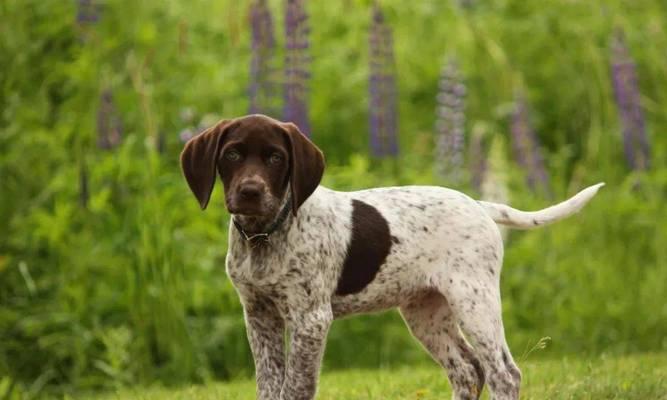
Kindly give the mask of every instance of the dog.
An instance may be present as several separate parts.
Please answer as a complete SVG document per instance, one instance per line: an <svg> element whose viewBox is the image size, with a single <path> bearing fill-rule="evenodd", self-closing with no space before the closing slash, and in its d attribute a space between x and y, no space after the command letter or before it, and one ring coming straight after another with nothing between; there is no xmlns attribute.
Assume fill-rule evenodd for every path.
<svg viewBox="0 0 667 400"><path fill-rule="evenodd" d="M180 157L183 173L202 210L206 208L218 174L223 184L226 208L231 214L226 270L243 306L248 338L254 359L258 400L303 400L314 399L328 330L336 318L397 308L414 336L446 372L456 399L478 399L486 382L494 399L518 399L521 374L510 353L503 328L499 283L504 248L497 224L523 229L546 225L576 213L596 194L602 183L589 187L566 201L538 212L523 212L501 204L473 200L463 193L440 187L414 186L380 188L351 192L338 192L319 185L326 165L321 151L295 126L258 114L222 121L188 141ZM285 353L284 331L290 332L288 357Z"/></svg>

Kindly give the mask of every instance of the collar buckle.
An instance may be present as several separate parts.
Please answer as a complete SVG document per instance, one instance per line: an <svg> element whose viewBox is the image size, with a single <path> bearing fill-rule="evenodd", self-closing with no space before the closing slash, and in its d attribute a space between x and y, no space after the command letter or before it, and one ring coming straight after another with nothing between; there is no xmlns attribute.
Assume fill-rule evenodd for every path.
<svg viewBox="0 0 667 400"><path fill-rule="evenodd" d="M261 233L250 235L248 235L245 231L241 230L241 232L243 236L246 241L252 241L260 239L264 241L268 242L269 238L269 234L267 233Z"/></svg>

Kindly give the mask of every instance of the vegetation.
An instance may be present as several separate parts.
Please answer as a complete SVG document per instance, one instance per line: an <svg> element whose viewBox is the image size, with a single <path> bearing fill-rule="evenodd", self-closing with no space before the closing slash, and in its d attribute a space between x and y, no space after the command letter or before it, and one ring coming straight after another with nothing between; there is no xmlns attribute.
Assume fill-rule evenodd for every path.
<svg viewBox="0 0 667 400"><path fill-rule="evenodd" d="M250 50L249 1L221 0L215 2L3 0L0 11L0 397L16 398L77 393L158 382L176 385L251 376L252 366L238 300L224 272L228 217L217 188L207 212L200 211L180 173L177 159L185 138L218 118L242 115L249 109ZM530 233L514 232L507 238L502 287L505 326L513 353L520 354L545 335L553 339L539 357L667 351L667 246L667 173L665 155L667 151L667 65L665 61L667 8L659 0L427 2L381 1L385 24L393 29L399 156L377 159L369 155L368 32L374 2L366 0L304 2L310 28L308 113L313 139L328 156L324 184L343 191L382 185L425 184L452 185L439 176L434 155L438 82L444 59L456 58L460 78L465 82L465 149L479 139L479 158L491 142L503 166L510 202L518 208L537 209L593 183L606 180L607 186L580 215L552 227ZM425 360L396 312L338 321L331 331L325 368L390 368ZM633 126L618 119L638 106L626 100L620 113L612 75L612 39L619 28L636 69L638 90L651 155L649 168L629 168L622 133ZM549 174L548 191L531 190L525 179L529 172L513 160L511 127L517 96L524 100L527 117ZM612 399L626 377L639 398L656 398L658 379L636 384L630 369L620 368L617 375L598 374L599 381L584 381L583 387ZM396 390L419 390L421 382L433 382L427 395L447 386L434 369L414 371ZM278 59L284 56L283 1L268 1L275 21ZM529 386L552 383L539 366L561 367L555 362L534 364ZM650 363L629 357L649 373L664 371L664 358L649 356ZM452 186L479 197L472 184L458 183ZM571 378L588 367L579 364L563 372ZM335 372L328 379L345 379L357 373ZM468 166L478 162L468 154Z"/></svg>
<svg viewBox="0 0 667 400"><path fill-rule="evenodd" d="M520 363L523 373L522 399L533 400L579 399L584 400L617 399L665 399L667 368L663 360L664 355L636 355L631 357L615 358L604 356L586 360L565 358L559 361L535 361ZM450 388L440 369L433 365L429 367L364 370L352 369L343 371L325 372L321 380L318 399L325 400L348 399L352 400L383 399L430 400L451 398ZM190 387L178 390L158 388L147 390L122 390L114 394L100 397L104 400L169 400L184 399L200 400L217 399L252 400L255 393L254 380L242 380L229 384L214 384ZM488 400L488 394L485 390L483 398Z"/></svg>

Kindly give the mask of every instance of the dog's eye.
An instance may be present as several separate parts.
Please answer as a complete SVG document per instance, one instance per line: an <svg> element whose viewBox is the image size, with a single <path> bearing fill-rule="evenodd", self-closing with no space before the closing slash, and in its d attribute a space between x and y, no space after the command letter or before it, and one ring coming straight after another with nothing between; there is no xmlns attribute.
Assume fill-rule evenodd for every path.
<svg viewBox="0 0 667 400"><path fill-rule="evenodd" d="M230 161L237 161L241 159L241 154L236 150L230 150L226 152L225 153L225 158Z"/></svg>
<svg viewBox="0 0 667 400"><path fill-rule="evenodd" d="M272 164L277 164L283 161L283 156L276 152L275 152L271 154L268 161Z"/></svg>

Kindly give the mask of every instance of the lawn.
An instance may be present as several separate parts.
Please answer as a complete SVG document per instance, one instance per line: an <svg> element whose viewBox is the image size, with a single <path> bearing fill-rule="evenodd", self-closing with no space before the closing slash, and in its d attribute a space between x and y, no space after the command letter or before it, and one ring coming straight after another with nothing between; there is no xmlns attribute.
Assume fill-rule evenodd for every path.
<svg viewBox="0 0 667 400"><path fill-rule="evenodd" d="M558 360L528 361L519 363L524 375L522 399L667 399L667 354L648 354L617 358L603 356L590 359L565 358ZM446 380L435 365L392 369L332 371L324 373L321 379L318 400L361 399L412 399L416 400L449 399L451 394ZM176 389L155 388L121 390L116 393L97 397L106 400L213 400L232 399L237 400L254 399L254 383L251 379L229 383L219 383ZM486 392L483 398L489 398Z"/></svg>

